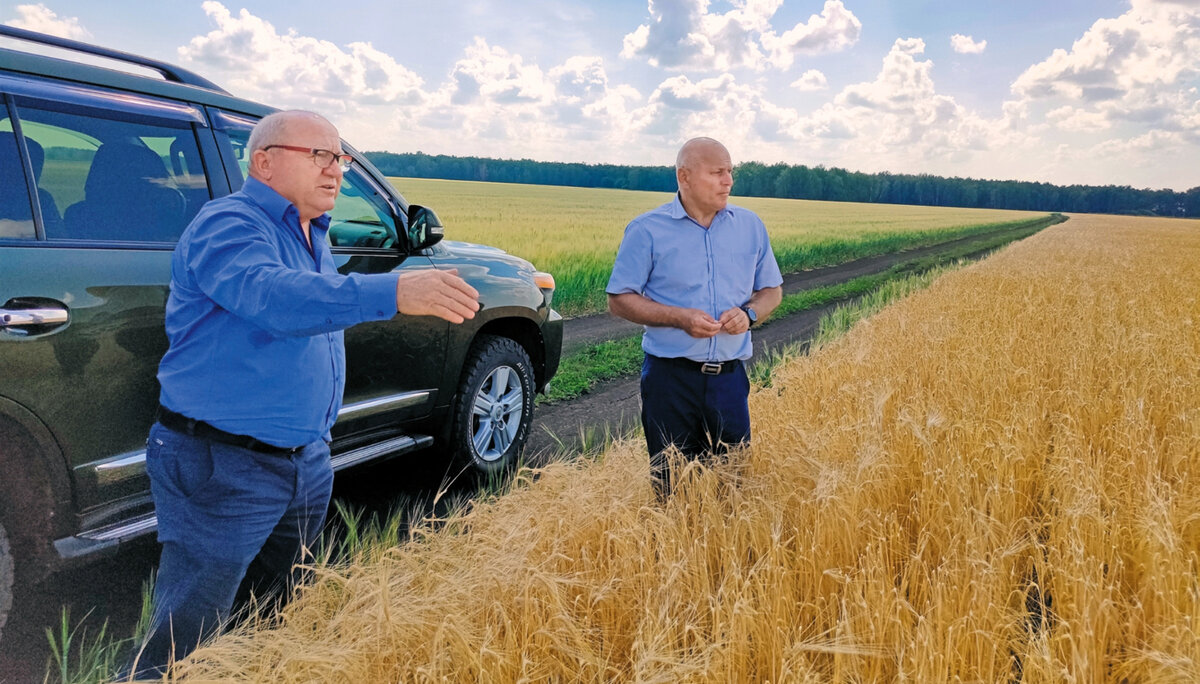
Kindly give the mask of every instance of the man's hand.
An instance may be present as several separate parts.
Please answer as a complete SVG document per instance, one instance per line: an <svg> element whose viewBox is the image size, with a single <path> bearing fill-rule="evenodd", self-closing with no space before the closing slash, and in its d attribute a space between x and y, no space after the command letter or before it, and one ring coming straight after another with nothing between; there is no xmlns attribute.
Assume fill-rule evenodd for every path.
<svg viewBox="0 0 1200 684"><path fill-rule="evenodd" d="M733 335L741 334L749 330L751 323L747 314L739 307L734 307L722 313L718 322L724 332Z"/></svg>
<svg viewBox="0 0 1200 684"><path fill-rule="evenodd" d="M677 327L683 330L693 337L698 338L711 338L722 330L723 324L701 310L688 308L679 310L679 322Z"/></svg>
<svg viewBox="0 0 1200 684"><path fill-rule="evenodd" d="M409 315L426 315L437 316L453 323L461 323L465 320L473 318L479 307L477 291L457 275L457 269L444 270L428 269L417 271L408 271L401 274L397 283L396 306L399 313Z"/></svg>

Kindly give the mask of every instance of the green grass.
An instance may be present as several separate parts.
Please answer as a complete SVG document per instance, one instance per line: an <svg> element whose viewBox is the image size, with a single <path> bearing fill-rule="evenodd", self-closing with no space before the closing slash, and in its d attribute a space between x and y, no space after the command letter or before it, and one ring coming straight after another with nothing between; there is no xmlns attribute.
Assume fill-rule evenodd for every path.
<svg viewBox="0 0 1200 684"><path fill-rule="evenodd" d="M141 611L132 636L127 638L115 637L108 632L107 619L93 632L88 624L89 613L73 625L69 609L63 608L57 629L46 628L46 635L50 646L51 654L43 680L44 684L99 684L111 682L118 669L124 665L133 645L141 642L149 626L152 608L153 580L149 579L143 585Z"/></svg>
<svg viewBox="0 0 1200 684"><path fill-rule="evenodd" d="M783 297L780 305L763 325L767 325L788 315L885 290L894 282L904 282L949 262L955 262L967 255L988 251L1035 233L1048 226L1066 220L1060 214L1042 217L1016 232L1005 231L999 235L990 233L936 255L907 261L882 272L859 277L846 282L791 294ZM601 382L631 375L640 369L643 357L640 334L589 346L562 358L559 369L547 394L538 397L539 405L576 398L588 392ZM758 375L764 380L758 384L769 385L769 367L795 353L768 351L761 361L750 369L752 382ZM756 371L765 362L766 366Z"/></svg>
<svg viewBox="0 0 1200 684"><path fill-rule="evenodd" d="M643 355L640 335L612 340L589 346L563 358L547 394L539 397L539 403L548 403L575 398L587 392L600 382L633 374L641 368Z"/></svg>
<svg viewBox="0 0 1200 684"><path fill-rule="evenodd" d="M608 341L586 347L577 352L564 357L548 393L538 398L538 403L550 403L576 398L588 392L600 382L631 375L641 368L643 357L640 334L629 337ZM860 277L846 283L809 290L784 297L780 306L763 325L770 325L772 321L785 316L868 293L891 280L904 277L903 271L891 270L884 273Z"/></svg>
<svg viewBox="0 0 1200 684"><path fill-rule="evenodd" d="M857 297L856 301L840 307L823 317L811 346L816 348L841 336L857 322L873 314L894 301L928 286L937 278L966 264L961 257L999 247L1066 219L1059 214L1026 223L1024 231L994 235L988 230L978 239L937 255L905 262L881 273L860 277L844 283L787 295L765 325L794 313ZM152 583L143 586L142 614L133 638L112 638L105 622L94 632L89 632L86 616L72 627L69 611L64 609L57 630L46 630L52 653L44 681L66 684L97 684L108 681L127 655L130 645L140 640L149 624ZM563 358L549 394L538 398L539 403L551 403L580 397L601 382L634 374L640 369L643 357L639 335L592 345ZM398 510L382 518L363 520L362 513L337 504L337 515L345 529L341 536L318 553L320 564L335 559L361 558L395 547L402 539L406 521L422 517L415 503L408 514ZM806 353L811 343L803 342L768 351L747 370L755 387L771 387L772 370L798 355ZM612 441L615 435L592 428L584 434L587 451L596 451ZM499 484L500 480L482 485L479 495L495 496L514 483ZM467 503L463 501L451 501L450 510ZM443 487L435 498L434 507L447 490Z"/></svg>
<svg viewBox="0 0 1200 684"><path fill-rule="evenodd" d="M670 193L400 178L390 180L410 201L434 208L445 225L447 238L496 246L528 260L556 278L555 308L568 317L604 311L607 303L604 291L624 228L631 219L672 199ZM757 212L766 224L781 270L792 272L1004 229L1045 219L1045 215L1028 212L734 197L733 202Z"/></svg>

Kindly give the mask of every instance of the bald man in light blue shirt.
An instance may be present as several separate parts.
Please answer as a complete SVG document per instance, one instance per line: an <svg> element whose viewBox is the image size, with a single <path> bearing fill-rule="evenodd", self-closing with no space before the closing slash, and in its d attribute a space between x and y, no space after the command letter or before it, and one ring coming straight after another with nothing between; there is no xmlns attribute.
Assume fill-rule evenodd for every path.
<svg viewBox="0 0 1200 684"><path fill-rule="evenodd" d="M664 452L673 446L690 459L703 459L730 446L750 441L749 382L743 362L752 355L750 326L765 318L780 304L782 278L762 220L750 210L727 204L732 184L732 164L726 147L709 137L687 141L678 154L676 169L679 192L673 201L634 219L626 229L606 291L611 313L644 326L643 349L646 355L641 377L642 417L656 490L661 498L671 492L671 472Z"/></svg>

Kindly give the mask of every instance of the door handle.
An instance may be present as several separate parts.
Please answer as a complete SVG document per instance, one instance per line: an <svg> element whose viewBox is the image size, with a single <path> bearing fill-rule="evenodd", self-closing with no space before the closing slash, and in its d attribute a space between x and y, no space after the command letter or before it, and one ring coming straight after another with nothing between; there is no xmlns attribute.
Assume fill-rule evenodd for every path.
<svg viewBox="0 0 1200 684"><path fill-rule="evenodd" d="M8 329L13 328L18 329L29 326L53 326L65 324L70 319L67 309L54 308L12 309L4 308L0 310L0 328Z"/></svg>

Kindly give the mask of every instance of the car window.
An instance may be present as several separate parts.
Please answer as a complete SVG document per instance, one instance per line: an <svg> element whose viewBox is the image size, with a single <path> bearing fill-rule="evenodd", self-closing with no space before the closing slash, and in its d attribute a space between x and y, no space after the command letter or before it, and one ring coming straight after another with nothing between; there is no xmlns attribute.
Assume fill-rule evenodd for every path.
<svg viewBox="0 0 1200 684"><path fill-rule="evenodd" d="M50 240L70 239L157 242L174 242L198 210L211 197L194 132L190 127L177 127L60 112L26 106L19 109L21 129L29 147L38 185L46 238ZM44 158L40 172L36 163L38 155Z"/></svg>
<svg viewBox="0 0 1200 684"><path fill-rule="evenodd" d="M330 213L329 241L332 246L373 247L378 248L395 247L397 230L390 206L376 187L357 167L353 166L344 174L339 195L334 208Z"/></svg>
<svg viewBox="0 0 1200 684"><path fill-rule="evenodd" d="M331 219L329 232L327 238L332 247L391 248L397 246L397 227L391 206L373 180L355 164L345 172L335 207L329 212ZM248 172L249 156L245 149L251 129L229 126L226 130L244 180Z"/></svg>
<svg viewBox="0 0 1200 684"><path fill-rule="evenodd" d="M31 239L36 237L32 206L26 187L26 178L15 135L10 118L6 117L0 121L0 187L4 188L0 196L0 238L22 238Z"/></svg>

